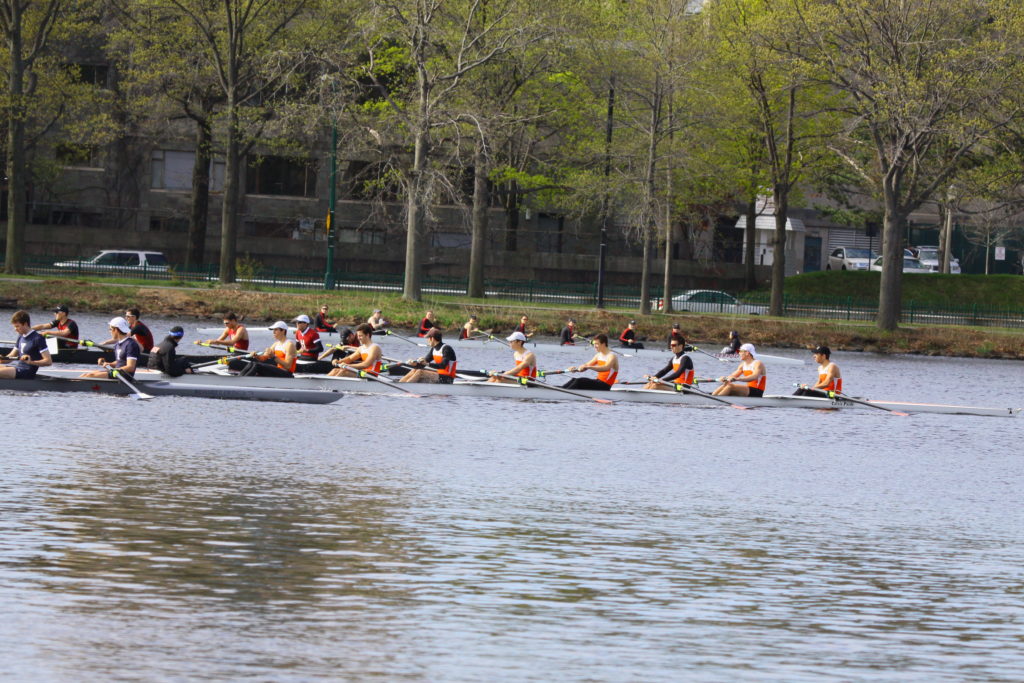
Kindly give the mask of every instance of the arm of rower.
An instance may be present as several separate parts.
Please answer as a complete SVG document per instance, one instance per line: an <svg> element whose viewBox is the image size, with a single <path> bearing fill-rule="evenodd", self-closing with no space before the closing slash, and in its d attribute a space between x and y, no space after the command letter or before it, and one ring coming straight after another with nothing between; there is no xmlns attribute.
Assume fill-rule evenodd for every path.
<svg viewBox="0 0 1024 683"><path fill-rule="evenodd" d="M673 370L671 361L656 373L652 376L666 381L671 381L677 378L682 370L678 371Z"/></svg>
<svg viewBox="0 0 1024 683"><path fill-rule="evenodd" d="M47 323L42 323L32 326L31 329L36 331L49 330L55 327L52 321Z"/></svg>
<svg viewBox="0 0 1024 683"><path fill-rule="evenodd" d="M46 367L52 365L52 357L49 351L45 349L41 351L41 359L37 361L33 360L26 359L25 362L29 364L34 365L38 367Z"/></svg>
<svg viewBox="0 0 1024 683"><path fill-rule="evenodd" d="M824 379L816 383L812 388L817 389L825 389L833 380L838 379L837 365L830 364L828 368Z"/></svg>
<svg viewBox="0 0 1024 683"><path fill-rule="evenodd" d="M277 365L283 369L288 370L296 360L297 350L294 343L288 343L285 348L285 358L281 359L276 357Z"/></svg>

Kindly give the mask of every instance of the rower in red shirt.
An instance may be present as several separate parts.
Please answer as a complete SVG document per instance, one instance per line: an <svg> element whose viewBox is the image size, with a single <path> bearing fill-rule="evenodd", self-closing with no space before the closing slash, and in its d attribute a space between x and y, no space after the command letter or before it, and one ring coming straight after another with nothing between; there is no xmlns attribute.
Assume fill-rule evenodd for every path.
<svg viewBox="0 0 1024 683"><path fill-rule="evenodd" d="M312 326L310 318L305 315L300 315L293 319L296 324L296 330L295 334L298 350L298 358L304 360L317 360L324 350L318 331Z"/></svg>

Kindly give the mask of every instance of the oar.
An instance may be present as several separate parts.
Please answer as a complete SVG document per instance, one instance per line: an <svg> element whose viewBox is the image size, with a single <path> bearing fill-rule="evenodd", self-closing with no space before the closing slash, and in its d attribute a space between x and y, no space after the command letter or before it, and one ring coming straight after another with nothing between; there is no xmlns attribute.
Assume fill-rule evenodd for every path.
<svg viewBox="0 0 1024 683"><path fill-rule="evenodd" d="M352 349L359 348L349 345L341 344L337 344L333 345L327 344L325 350L318 358L319 361L324 359L338 349L344 350L345 349Z"/></svg>
<svg viewBox="0 0 1024 683"><path fill-rule="evenodd" d="M413 341L403 336L395 334L390 330L385 331L385 336L392 336L405 342L417 347L425 345Z"/></svg>
<svg viewBox="0 0 1024 683"><path fill-rule="evenodd" d="M367 379L381 383L417 398L421 396L420 395L393 382L376 376L376 374L365 370L359 370L358 375L360 378Z"/></svg>
<svg viewBox="0 0 1024 683"><path fill-rule="evenodd" d="M412 370L425 370L439 375L439 370L428 366L420 367L416 367L408 364L400 360L382 356L382 360L394 365ZM475 381L479 380L481 378L472 376L456 373L456 377L460 379Z"/></svg>
<svg viewBox="0 0 1024 683"><path fill-rule="evenodd" d="M683 384L667 382L661 379L652 376L648 378L654 382L668 386L682 393L695 395L728 405L736 409L745 410L750 408L747 406L742 406L725 399L715 396Z"/></svg>
<svg viewBox="0 0 1024 683"><path fill-rule="evenodd" d="M210 361L192 365L190 366L193 370L219 364L224 364L228 359L235 360L242 360L254 356L256 352L248 352L243 355L233 356L222 356Z"/></svg>
<svg viewBox="0 0 1024 683"><path fill-rule="evenodd" d="M127 375L116 369L112 370L112 375L124 384L133 392L131 395L133 399L140 400L146 400L154 398L154 396L142 392L132 381L128 379Z"/></svg>
<svg viewBox="0 0 1024 683"><path fill-rule="evenodd" d="M601 404L613 404L614 400L603 399L594 397L561 387L553 386L528 377L518 378L521 383L528 384L550 390L567 394L581 398L588 399Z"/></svg>
<svg viewBox="0 0 1024 683"><path fill-rule="evenodd" d="M222 349L228 353L243 354L249 354L249 349L242 349L232 346L222 346L218 344L214 344L207 342L203 342L195 339L192 344L209 348Z"/></svg>
<svg viewBox="0 0 1024 683"><path fill-rule="evenodd" d="M497 337L492 334L488 334L487 337L488 340L496 341L505 346L511 348L509 343L507 343L503 338Z"/></svg>
<svg viewBox="0 0 1024 683"><path fill-rule="evenodd" d="M885 411L894 415L901 416L909 416L909 413L899 411L869 402L869 401L854 398L840 392L832 391L828 392L830 398L838 397L844 400Z"/></svg>
<svg viewBox="0 0 1024 683"><path fill-rule="evenodd" d="M695 346L690 345L690 348L695 351L696 351L721 362L729 362L728 359L718 357L718 356L705 351Z"/></svg>

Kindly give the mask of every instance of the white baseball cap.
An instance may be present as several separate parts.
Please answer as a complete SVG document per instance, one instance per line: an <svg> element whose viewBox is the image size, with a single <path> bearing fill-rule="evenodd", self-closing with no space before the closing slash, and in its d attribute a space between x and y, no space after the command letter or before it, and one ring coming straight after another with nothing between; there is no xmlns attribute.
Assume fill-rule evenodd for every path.
<svg viewBox="0 0 1024 683"><path fill-rule="evenodd" d="M283 321L277 321L267 328L270 330L278 329L287 330L289 326Z"/></svg>
<svg viewBox="0 0 1024 683"><path fill-rule="evenodd" d="M308 324L312 323L310 319L307 315L302 314L294 318L293 321L298 322L302 322Z"/></svg>
<svg viewBox="0 0 1024 683"><path fill-rule="evenodd" d="M505 339L509 342L516 341L520 341L525 343L527 341L527 337L522 332L516 331L510 335Z"/></svg>
<svg viewBox="0 0 1024 683"><path fill-rule="evenodd" d="M109 322L109 326L117 329L121 331L122 333L127 334L130 332L131 328L125 318L121 317L114 317Z"/></svg>
<svg viewBox="0 0 1024 683"><path fill-rule="evenodd" d="M752 357L757 358L755 346L750 343L745 343L740 346L739 351L746 351L750 353Z"/></svg>

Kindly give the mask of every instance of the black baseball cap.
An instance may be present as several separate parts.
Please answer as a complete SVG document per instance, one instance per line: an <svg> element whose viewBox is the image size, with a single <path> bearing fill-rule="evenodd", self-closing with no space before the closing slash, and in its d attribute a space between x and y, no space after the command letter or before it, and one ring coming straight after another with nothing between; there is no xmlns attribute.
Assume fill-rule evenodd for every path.
<svg viewBox="0 0 1024 683"><path fill-rule="evenodd" d="M827 356L825 357L830 357L831 352L828 346L817 346L812 350L812 354L821 354Z"/></svg>
<svg viewBox="0 0 1024 683"><path fill-rule="evenodd" d="M67 305L65 304L60 304L54 308L54 312L60 312L69 313L69 309Z"/></svg>

